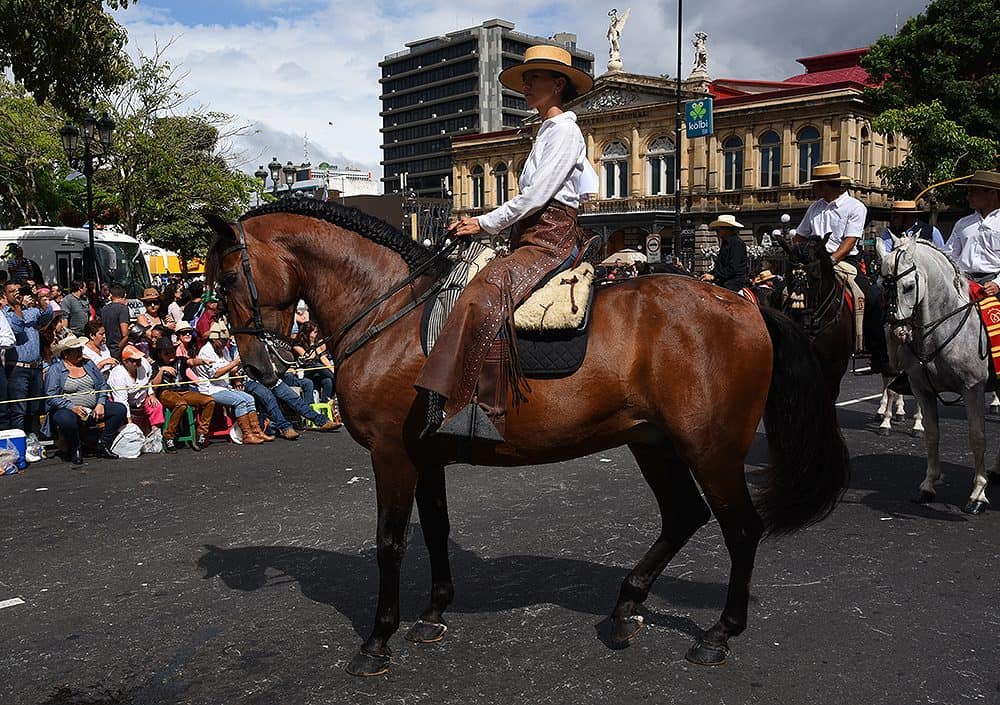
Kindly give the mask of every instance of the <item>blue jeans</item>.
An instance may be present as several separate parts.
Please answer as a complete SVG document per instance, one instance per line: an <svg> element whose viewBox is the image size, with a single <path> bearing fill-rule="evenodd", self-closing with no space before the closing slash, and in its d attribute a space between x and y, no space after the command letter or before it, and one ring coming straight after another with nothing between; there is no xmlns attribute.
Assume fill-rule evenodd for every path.
<svg viewBox="0 0 1000 705"><path fill-rule="evenodd" d="M322 425L327 422L327 418L313 410L310 405L291 388L280 380L271 390L276 397L286 404L301 416L317 425ZM312 398L310 394L310 403Z"/></svg>
<svg viewBox="0 0 1000 705"><path fill-rule="evenodd" d="M42 371L41 367L29 368L14 366L11 370L7 380L7 399L23 399L41 396L43 390ZM10 407L8 419L10 429L22 429L26 434L38 430L38 417L41 412L42 406L42 401L20 401L4 405Z"/></svg>
<svg viewBox="0 0 1000 705"><path fill-rule="evenodd" d="M244 380L244 387L260 404L263 411L263 415L269 419L274 423L276 430L280 433L292 426L292 425L283 414L277 400L268 388L256 381L251 379Z"/></svg>
<svg viewBox="0 0 1000 705"><path fill-rule="evenodd" d="M209 395L219 404L233 408L234 415L238 418L255 411L254 398L249 394L242 391L231 389L220 390Z"/></svg>
<svg viewBox="0 0 1000 705"><path fill-rule="evenodd" d="M290 372L286 372L283 376L281 380L284 384L290 387L299 387L302 391L302 398L308 403L312 403L315 388L313 382L308 376L301 378Z"/></svg>
<svg viewBox="0 0 1000 705"><path fill-rule="evenodd" d="M8 399L7 391L8 383L8 378L2 355L0 355L0 431L11 429L10 418L11 405L7 403L3 403Z"/></svg>
<svg viewBox="0 0 1000 705"><path fill-rule="evenodd" d="M84 424L78 416L69 409L61 408L51 413L51 419L60 436L65 439L70 451L74 451L80 447L80 429ZM100 444L106 447L110 447L118 432L125 423L128 415L128 409L122 404L108 401L105 405L104 427L99 438Z"/></svg>
<svg viewBox="0 0 1000 705"><path fill-rule="evenodd" d="M319 388L320 394L320 401L325 402L330 401L334 394L335 378L333 373L328 369L322 369L320 370L313 370L305 373L307 379L311 380L315 386Z"/></svg>

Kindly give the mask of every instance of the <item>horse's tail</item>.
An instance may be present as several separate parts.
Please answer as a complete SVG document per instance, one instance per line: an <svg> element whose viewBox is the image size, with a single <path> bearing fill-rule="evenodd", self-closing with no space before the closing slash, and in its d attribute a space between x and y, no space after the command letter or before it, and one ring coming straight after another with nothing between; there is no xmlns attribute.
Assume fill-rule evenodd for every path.
<svg viewBox="0 0 1000 705"><path fill-rule="evenodd" d="M812 351L809 339L789 318L774 309L762 308L761 312L772 341L774 362L771 382L765 409L764 424L770 447L770 460L767 483L756 504L768 535L784 535L819 521L831 513L848 484L850 475L849 454L837 422L834 400L830 399L821 366Z"/></svg>

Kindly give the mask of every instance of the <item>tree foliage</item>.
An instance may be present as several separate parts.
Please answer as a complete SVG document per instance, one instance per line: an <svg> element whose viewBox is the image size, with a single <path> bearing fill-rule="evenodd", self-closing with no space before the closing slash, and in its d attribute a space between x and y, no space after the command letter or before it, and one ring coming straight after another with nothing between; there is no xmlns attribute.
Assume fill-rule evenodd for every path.
<svg viewBox="0 0 1000 705"><path fill-rule="evenodd" d="M901 196L909 196L938 181L968 173L977 168L995 168L995 159L1000 147L1000 38L1000 17L995 0L933 0L923 13L909 19L895 36L884 36L875 42L861 62L871 76L884 79L880 86L867 92L866 101L880 113L872 127L881 133L900 132L910 140L911 152L900 166L879 171Z"/></svg>
<svg viewBox="0 0 1000 705"><path fill-rule="evenodd" d="M99 182L105 190L116 195L120 217L119 225L124 232L178 252L186 259L203 253L207 247L210 232L201 215L208 210L234 217L248 202L253 180L229 166L223 145L242 128L232 126L230 116L199 108L184 114L177 114L190 97L181 90L182 75L158 55L142 56L127 82L108 97L107 107L117 124L112 168L99 174Z"/></svg>
<svg viewBox="0 0 1000 705"><path fill-rule="evenodd" d="M47 101L76 118L82 117L83 109L99 91L110 89L122 83L128 75L130 64L123 50L127 37L125 30L105 11L105 5L111 9L126 8L131 0L4 0L0 5L0 70L10 69L15 79L27 89L39 105Z"/></svg>

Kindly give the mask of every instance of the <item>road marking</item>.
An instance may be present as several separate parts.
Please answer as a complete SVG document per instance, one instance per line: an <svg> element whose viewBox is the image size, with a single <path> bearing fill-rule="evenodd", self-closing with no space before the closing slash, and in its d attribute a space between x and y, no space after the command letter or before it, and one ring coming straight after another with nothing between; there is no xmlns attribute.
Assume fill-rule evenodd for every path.
<svg viewBox="0 0 1000 705"><path fill-rule="evenodd" d="M19 605L24 604L24 600L20 598L14 598L6 600L0 601L0 609L2 609Z"/></svg>
<svg viewBox="0 0 1000 705"><path fill-rule="evenodd" d="M882 394L881 393L858 398L836 403L835 406L840 407L846 406L862 402L881 398Z"/></svg>

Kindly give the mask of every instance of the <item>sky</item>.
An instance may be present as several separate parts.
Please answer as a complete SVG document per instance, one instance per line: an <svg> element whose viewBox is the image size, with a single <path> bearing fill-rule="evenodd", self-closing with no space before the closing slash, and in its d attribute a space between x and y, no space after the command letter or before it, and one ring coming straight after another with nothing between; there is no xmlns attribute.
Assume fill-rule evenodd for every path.
<svg viewBox="0 0 1000 705"><path fill-rule="evenodd" d="M404 50L406 43L476 25L495 17L514 22L516 31L544 37L563 32L577 33L579 47L595 54L595 73L606 71L608 13L613 6L608 1L469 0L447 3L407 0L311 0L139 0L114 16L128 30L130 55L153 54L157 50L184 74L183 89L193 94L188 103L228 114L249 130L233 144L238 168L250 172L272 160L321 163L356 166L381 176L379 62L385 55ZM704 0L698 3L688 0L684 8L682 76L689 74L694 54L690 41L696 31L708 32L709 72L713 78L779 80L802 72L796 58L868 45L925 8L925 0L849 0L809 3L798 0ZM657 0L633 5L620 42L625 71L653 75L676 74L677 0Z"/></svg>

